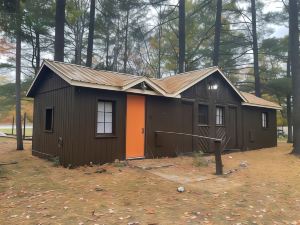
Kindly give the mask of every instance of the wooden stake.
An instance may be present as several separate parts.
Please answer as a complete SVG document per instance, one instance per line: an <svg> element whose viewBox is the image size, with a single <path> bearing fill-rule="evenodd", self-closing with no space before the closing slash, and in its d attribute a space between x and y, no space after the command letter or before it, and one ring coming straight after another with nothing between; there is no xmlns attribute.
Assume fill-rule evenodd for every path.
<svg viewBox="0 0 300 225"><path fill-rule="evenodd" d="M13 115L12 124L12 136L14 133L14 117Z"/></svg>
<svg viewBox="0 0 300 225"><path fill-rule="evenodd" d="M23 132L24 130L23 135L23 139L24 141L26 136L25 136L26 122L26 116L27 116L25 111L24 115L24 119L23 123L24 121L23 128Z"/></svg>
<svg viewBox="0 0 300 225"><path fill-rule="evenodd" d="M221 155L221 142L216 140L215 142L214 140L215 148L215 155L216 171L216 175L222 175L223 173L223 167Z"/></svg>

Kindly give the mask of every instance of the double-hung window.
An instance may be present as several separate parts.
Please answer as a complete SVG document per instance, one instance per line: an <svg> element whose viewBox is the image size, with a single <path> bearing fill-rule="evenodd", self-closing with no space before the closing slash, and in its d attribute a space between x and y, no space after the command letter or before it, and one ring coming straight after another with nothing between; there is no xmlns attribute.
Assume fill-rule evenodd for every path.
<svg viewBox="0 0 300 225"><path fill-rule="evenodd" d="M114 130L114 103L111 101L98 101L97 112L97 134L113 134Z"/></svg>
<svg viewBox="0 0 300 225"><path fill-rule="evenodd" d="M208 105L200 104L198 106L198 124L201 125L208 125Z"/></svg>
<svg viewBox="0 0 300 225"><path fill-rule="evenodd" d="M263 128L267 128L268 126L268 114L265 112L263 112L262 115L262 126Z"/></svg>
<svg viewBox="0 0 300 225"><path fill-rule="evenodd" d="M224 107L216 107L216 125L224 125Z"/></svg>

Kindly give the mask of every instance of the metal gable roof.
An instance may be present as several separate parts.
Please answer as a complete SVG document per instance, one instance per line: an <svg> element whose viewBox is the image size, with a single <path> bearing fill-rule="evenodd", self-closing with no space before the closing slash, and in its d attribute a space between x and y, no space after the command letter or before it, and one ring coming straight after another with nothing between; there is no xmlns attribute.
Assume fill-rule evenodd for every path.
<svg viewBox="0 0 300 225"><path fill-rule="evenodd" d="M42 70L45 66L53 71L64 80L71 85L76 86L86 87L99 89L120 91L162 96L168 97L179 98L181 93L202 80L216 72L219 72L220 74L240 97L243 100L242 105L280 109L282 108L277 104L257 97L251 94L239 91L226 77L219 69L218 67L212 67L201 70L192 71L160 79L150 78L143 76L139 76L109 71L99 70L95 70L88 67L66 63L47 60L44 60L42 65L38 73L28 91L26 96L31 96L31 93ZM132 87L141 83L144 82L151 87L153 91L145 90L137 90Z"/></svg>
<svg viewBox="0 0 300 225"><path fill-rule="evenodd" d="M246 98L247 102L243 102L242 105L251 106L267 108L269 108L281 110L283 108L280 105L270 101L268 101L262 98L260 98L252 94L244 92L241 92L242 95Z"/></svg>

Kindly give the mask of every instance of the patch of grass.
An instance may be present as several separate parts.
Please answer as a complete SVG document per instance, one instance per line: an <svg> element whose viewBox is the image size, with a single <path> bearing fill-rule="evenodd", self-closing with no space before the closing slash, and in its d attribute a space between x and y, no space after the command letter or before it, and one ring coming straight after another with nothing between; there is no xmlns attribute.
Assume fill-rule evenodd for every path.
<svg viewBox="0 0 300 225"><path fill-rule="evenodd" d="M6 185L4 181L5 181L7 175L7 171L4 166L0 166L0 193L6 189Z"/></svg>
<svg viewBox="0 0 300 225"><path fill-rule="evenodd" d="M3 166L0 166L0 177L4 175L5 174L5 170L4 170Z"/></svg>
<svg viewBox="0 0 300 225"><path fill-rule="evenodd" d="M50 160L52 163L53 167L59 167L61 165L60 161L59 156L55 156L55 157L50 158Z"/></svg>
<svg viewBox="0 0 300 225"><path fill-rule="evenodd" d="M283 136L281 134L277 139L278 141L283 142L287 142L287 136Z"/></svg>
<svg viewBox="0 0 300 225"><path fill-rule="evenodd" d="M14 142L15 140L16 139L4 137L0 137L0 143L3 142Z"/></svg>
<svg viewBox="0 0 300 225"><path fill-rule="evenodd" d="M193 154L194 162L193 161L194 166L201 167L207 167L209 163L207 159L204 157L204 153L201 151L197 152L196 152Z"/></svg>
<svg viewBox="0 0 300 225"><path fill-rule="evenodd" d="M112 166L117 167L123 167L127 166L127 163L125 161L121 161L117 160L113 163L112 162Z"/></svg>

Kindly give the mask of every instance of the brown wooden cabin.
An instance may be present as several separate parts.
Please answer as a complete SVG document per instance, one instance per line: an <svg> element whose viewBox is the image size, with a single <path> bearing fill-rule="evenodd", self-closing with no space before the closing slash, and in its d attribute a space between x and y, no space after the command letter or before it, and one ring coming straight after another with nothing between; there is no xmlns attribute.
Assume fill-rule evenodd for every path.
<svg viewBox="0 0 300 225"><path fill-rule="evenodd" d="M279 105L237 90L216 66L202 70L189 72L159 79L137 76L105 71L97 71L86 67L53 61L44 61L26 96L34 98L33 135L32 151L34 155L42 157L52 157L57 156L62 164L76 166L92 163L94 164L112 162L116 159L122 160L133 158L151 158L169 156L195 151L212 152L211 144L205 139L175 134L162 133L157 131L182 133L221 138L226 149L243 150L277 146L276 127L276 110L282 109Z"/></svg>

